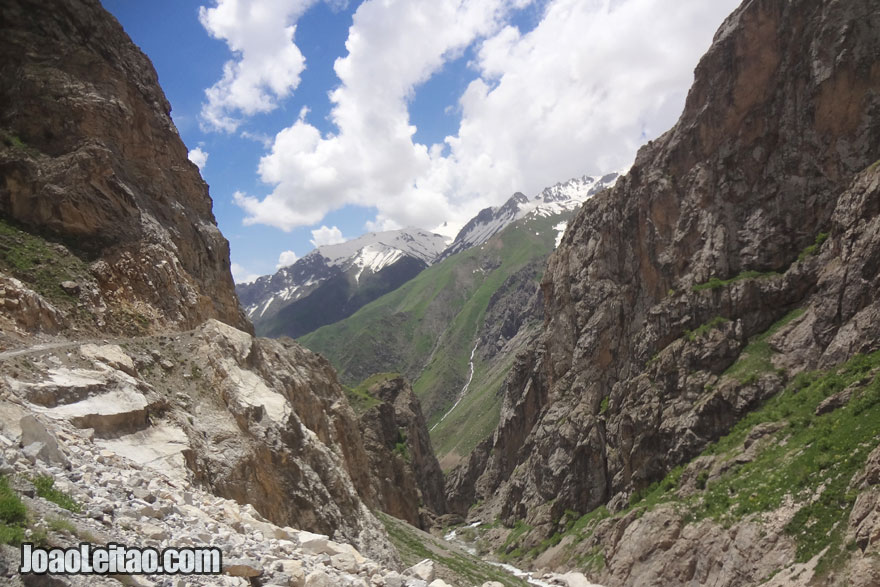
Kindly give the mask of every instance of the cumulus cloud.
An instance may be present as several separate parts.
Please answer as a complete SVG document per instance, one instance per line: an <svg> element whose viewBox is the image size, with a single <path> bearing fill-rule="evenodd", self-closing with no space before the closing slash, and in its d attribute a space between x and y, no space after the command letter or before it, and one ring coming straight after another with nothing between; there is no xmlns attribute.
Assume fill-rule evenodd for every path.
<svg viewBox="0 0 880 587"><path fill-rule="evenodd" d="M279 256L278 262L276 265L276 269L280 269L287 266L294 264L298 258L294 251L288 250L282 252Z"/></svg>
<svg viewBox="0 0 880 587"><path fill-rule="evenodd" d="M188 151L188 159L198 167L201 172L205 166L210 153L204 152L200 146Z"/></svg>
<svg viewBox="0 0 880 587"><path fill-rule="evenodd" d="M234 132L241 122L241 117L270 111L276 108L279 100L288 96L299 84L301 74L305 67L305 59L294 42L295 22L316 0L216 0L216 5L210 8L203 6L199 8L199 21L212 37L225 41L236 58L225 63L222 78L205 91L207 100L201 111L201 122L206 129Z"/></svg>
<svg viewBox="0 0 880 587"><path fill-rule="evenodd" d="M309 240L316 248L321 246L342 243L346 240L343 236L341 231L338 227L334 226L331 228L323 225L318 229L312 230L311 233L313 238Z"/></svg>
<svg viewBox="0 0 880 587"><path fill-rule="evenodd" d="M286 229L318 223L330 211L348 204L376 207L378 213L371 227L460 225L481 208L502 202L518 189L530 195L551 184L584 173L600 173L629 166L639 144L671 127L679 114L699 55L709 46L713 32L739 0L679 0L672 11L663 0L546 0L539 25L525 35L508 23L511 10L528 4L530 0L409 0L405 2L367 0L357 8L346 45L348 54L334 65L341 84L330 95L333 106L330 118L338 131L325 136L309 122L304 110L293 124L276 135L270 152L262 158L258 171L262 180L275 188L263 197L239 193L234 200L246 211L246 224L261 223ZM407 106L421 83L470 46L475 47L474 78L460 98L461 127L442 144L423 145L416 142Z"/></svg>
<svg viewBox="0 0 880 587"><path fill-rule="evenodd" d="M252 272L251 272L241 265L234 262L231 265L231 273L236 284L240 284L251 283L261 276Z"/></svg>
<svg viewBox="0 0 880 587"><path fill-rule="evenodd" d="M203 151L201 147L197 147L194 149L190 149L186 155L188 159L194 163L196 167L198 167L200 171L205 168L205 165L208 161L208 151Z"/></svg>

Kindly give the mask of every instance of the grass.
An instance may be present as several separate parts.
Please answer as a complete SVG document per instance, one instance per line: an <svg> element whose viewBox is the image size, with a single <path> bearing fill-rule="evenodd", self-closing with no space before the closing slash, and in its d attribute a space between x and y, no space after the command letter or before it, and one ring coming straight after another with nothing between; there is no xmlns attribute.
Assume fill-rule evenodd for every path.
<svg viewBox="0 0 880 587"><path fill-rule="evenodd" d="M19 545L24 539L24 532L27 519L27 510L19 497L9 485L8 480L5 476L0 476L0 544Z"/></svg>
<svg viewBox="0 0 880 587"><path fill-rule="evenodd" d="M814 243L806 247L798 256L798 261L803 261L807 258L818 253L822 246L829 236L829 233L825 232L820 232L816 237Z"/></svg>
<svg viewBox="0 0 880 587"><path fill-rule="evenodd" d="M87 264L76 256L66 252L57 244L24 230L8 220L0 218L0 269L9 273L52 302L67 307L75 306L77 298L64 291L59 284L64 281L81 281L90 280Z"/></svg>
<svg viewBox="0 0 880 587"><path fill-rule="evenodd" d="M448 582L464 585L481 585L486 582L496 581L507 587L527 587L526 583L497 567L461 551L450 549L444 542L407 525L406 523L380 512L375 513L384 525L393 544L400 554L404 565L409 566L419 562L424 559L432 559L440 570L438 574ZM454 574L454 579L448 576Z"/></svg>
<svg viewBox="0 0 880 587"><path fill-rule="evenodd" d="M729 435L707 450L707 454L730 455L754 426L763 422L785 422L786 426L776 433L774 439L753 461L734 468L731 473L707 485L704 498L692 508L693 519L710 518L728 525L750 514L772 510L779 506L786 495L791 495L803 505L784 530L798 542L797 562L805 562L830 545L829 551L822 559L822 569L828 569L840 554L845 523L857 495L848 488L852 478L863 467L868 454L875 447L880 434L880 351L869 355L857 356L841 367L830 372L801 374L782 392L738 423ZM824 399L850 386L857 386L854 396L848 404L830 413L815 415L816 406Z"/></svg>
<svg viewBox="0 0 880 587"><path fill-rule="evenodd" d="M704 283L694 285L691 289L695 292L718 289L739 281L777 276L779 273L774 271L762 272L752 270L748 270L726 280L722 280L716 277L713 277Z"/></svg>
<svg viewBox="0 0 880 587"><path fill-rule="evenodd" d="M720 316L716 316L707 323L703 324L693 331L689 330L685 330L685 335L688 340L694 342L697 338L701 338L707 334L712 330L719 329L724 325L730 322L730 319Z"/></svg>
<svg viewBox="0 0 880 587"><path fill-rule="evenodd" d="M851 481L863 468L868 455L877 445L880 437L880 356L879 352L856 356L844 365L828 372L800 373L785 389L739 421L729 433L708 447L702 454L730 462L737 457L747 436L757 425L767 422L783 423L782 427L770 436L752 462L733 465L725 474L711 481L705 471L696 478L697 495L680 498L677 492L684 467L671 471L664 479L632 495L630 507L613 516L618 519L636 508L643 513L665 503L672 504L688 523L710 518L726 528L750 516L772 511L780 506L788 495L801 507L784 529L797 543L796 562L806 562L827 548L816 569L821 577L843 560L850 545L844 545L846 524L857 494L850 487ZM575 534L579 542L591 536L597 521L610 516L601 508L582 517L559 537L548 539L532 556L560 541L566 534ZM816 407L826 398L850 386L855 389L851 401L837 410L816 416ZM586 569L589 561L583 560L578 563Z"/></svg>
<svg viewBox="0 0 880 587"><path fill-rule="evenodd" d="M361 414L382 403L380 400L369 393L370 388L376 385L400 376L400 373L388 373L378 373L369 377L354 387L343 386L345 392L350 404L357 414Z"/></svg>
<svg viewBox="0 0 880 587"><path fill-rule="evenodd" d="M737 361L725 371L724 375L734 378L744 384L754 383L763 374L776 370L771 361L773 352L768 342L769 338L792 321L803 315L804 309L795 309L787 314L763 333L753 338L740 355Z"/></svg>
<svg viewBox="0 0 880 587"><path fill-rule="evenodd" d="M59 490L54 487L54 480L51 476L45 475L35 477L32 481L37 495L49 501L54 503L62 508L75 513L80 513L82 509L79 503L67 494Z"/></svg>
<svg viewBox="0 0 880 587"><path fill-rule="evenodd" d="M77 530L74 524L67 519L56 517L51 517L47 519L47 525L50 530L61 533L66 533L73 536L77 536Z"/></svg>
<svg viewBox="0 0 880 587"><path fill-rule="evenodd" d="M351 386L378 371L396 371L410 378L430 427L437 423L453 404L467 377L470 355L476 337L484 321L491 297L508 278L537 259L546 257L554 247L555 231L552 227L560 218L555 217L521 221L499 233L482 246L466 250L430 267L396 290L375 300L344 320L321 328L298 339L307 347L326 356L337 369L343 382ZM450 416L430 434L440 460L446 455L466 455L494 429L500 409L500 399L495 396L512 362L505 357L490 363L475 362L475 371L468 395Z"/></svg>

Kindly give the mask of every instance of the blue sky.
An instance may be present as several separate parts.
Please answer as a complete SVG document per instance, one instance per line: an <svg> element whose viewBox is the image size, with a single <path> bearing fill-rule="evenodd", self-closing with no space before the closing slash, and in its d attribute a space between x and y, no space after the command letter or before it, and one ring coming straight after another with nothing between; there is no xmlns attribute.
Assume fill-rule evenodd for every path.
<svg viewBox="0 0 880 587"><path fill-rule="evenodd" d="M205 0L101 0L155 65L179 132L210 186L219 227L230 241L234 275L239 281L272 272L319 245L357 236L367 231L417 226L451 235L482 207L500 204L517 190L532 195L544 187L582 174L596 174L629 167L638 146L665 131L678 118L697 62L725 16L739 3L735 0L677 0L673 11L666 0Z"/></svg>

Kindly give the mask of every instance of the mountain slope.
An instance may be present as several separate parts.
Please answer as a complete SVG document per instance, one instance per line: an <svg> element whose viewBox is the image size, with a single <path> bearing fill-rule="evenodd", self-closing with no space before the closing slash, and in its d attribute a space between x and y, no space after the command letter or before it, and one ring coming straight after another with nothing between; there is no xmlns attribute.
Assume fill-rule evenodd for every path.
<svg viewBox="0 0 880 587"><path fill-rule="evenodd" d="M54 326L43 320L46 330L72 329L135 332L162 326L190 328L210 317L242 328L251 328L239 309L230 274L229 245L216 226L208 187L191 161L171 119L169 104L158 85L155 69L113 18L95 17L102 9L97 1L67 2L4 2L0 8L0 214L3 220L0 267L43 298L44 315L55 315ZM21 300L31 295L12 284ZM44 240L28 239L35 232Z"/></svg>
<svg viewBox="0 0 880 587"><path fill-rule="evenodd" d="M483 243L509 225L527 215L548 216L562 215L574 211L589 197L614 184L619 176L616 172L597 177L585 176L569 180L544 189L541 193L530 199L520 192L515 193L503 206L484 208L461 229L451 244L440 255L439 260Z"/></svg>
<svg viewBox="0 0 880 587"><path fill-rule="evenodd" d="M10 0L0 4L0 130L4 138L0 153L0 386L0 491L5 513L0 518L0 568L7 583L118 584L116 577L17 576L20 543L27 538L53 548L126 537L150 544L193 544L191 529L198 544L221 547L227 575L263 573L250 555L302 546L346 555L346 569L360 571L365 562L351 547L330 546L325 538L291 530L291 525L348 541L385 564L399 567L399 557L373 510L389 509L419 525L444 512L443 479L434 455L426 450L428 433L417 401L404 384L382 388L369 400L378 416L359 420L328 362L293 342L254 338L233 291L227 244L214 224L208 192L174 128L152 66L97 0ZM310 584L333 582L322 569L299 567L299 578ZM238 584L241 578L191 577L194 584ZM382 493L390 470L398 482L392 499ZM304 543L274 548L268 542L300 536ZM364 273L384 261L363 257ZM386 440L403 429L406 437L389 446ZM76 529L101 527L97 539ZM258 555L268 566L279 559ZM47 499L69 506L64 512Z"/></svg>
<svg viewBox="0 0 880 587"><path fill-rule="evenodd" d="M584 204L543 273L546 324L539 344L519 358L506 384L500 423L494 433L448 481L450 503L461 512L483 500L470 516L521 524L514 548L545 550L561 538L568 521L589 525L608 541L592 542L592 530L567 542L583 556L575 562L609 585L712 583L718 585L758 584L783 569L795 584L845 584L859 576L878 577L876 542L836 541L824 529L877 532L876 483L865 481L880 430L868 411L878 372L870 360L852 380L835 369L879 348L880 276L878 165L880 138L880 16L873 1L769 2L749 0L725 21L699 65L681 118L673 129L641 149L631 170L615 187ZM699 475L697 456L765 401L800 393L808 387L799 374L813 370L830 383L821 387L822 398L834 396L851 381L851 392L822 409L861 404L834 417L852 416L851 426L867 427L855 460L843 466L847 445L836 434L828 437L823 466L801 486L785 485L783 502L763 501L764 492L741 477L761 450L781 450L809 420L797 418L791 407L771 415L782 433L757 446L753 440L771 434L748 419L750 456L721 460L701 483L728 474L724 493L699 494L696 499L713 512L712 498L734 505L731 518L701 524L677 508L629 507L645 496L683 489L674 468L685 465ZM767 536L785 546L770 565L761 562L767 543L737 539L736 531L748 529L752 536ZM781 530L793 516L800 530L787 538ZM717 550L698 539L710 532L719 539ZM811 503L834 503L816 519ZM770 476L781 463L768 460L761 473Z"/></svg>
<svg viewBox="0 0 880 587"><path fill-rule="evenodd" d="M543 264L558 238L558 228L571 216L565 209L576 204L566 199L555 207L531 205L529 212L484 242L437 263L400 288L374 301L348 318L300 338L304 345L327 356L339 371L342 381L353 385L376 372L399 372L413 380L413 387L421 401L431 430L432 442L444 468L452 467L496 426L500 405L499 389L517 351L536 334L541 318L538 284ZM547 214L548 209L562 213Z"/></svg>
<svg viewBox="0 0 880 587"><path fill-rule="evenodd" d="M238 284L236 289L248 317L253 321L258 335L298 337L326 324L330 324L348 316L368 302L400 286L432 263L445 246L444 237L419 229L403 229L378 233L370 233L343 243L321 246L293 264L282 268L275 275L261 277L252 283Z"/></svg>

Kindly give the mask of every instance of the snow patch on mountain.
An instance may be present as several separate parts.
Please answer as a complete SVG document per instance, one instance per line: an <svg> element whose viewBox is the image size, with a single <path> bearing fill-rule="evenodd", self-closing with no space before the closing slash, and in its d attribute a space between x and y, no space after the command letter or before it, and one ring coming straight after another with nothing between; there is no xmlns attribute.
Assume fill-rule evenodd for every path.
<svg viewBox="0 0 880 587"><path fill-rule="evenodd" d="M503 206L484 209L463 227L451 245L441 254L440 259L447 257L483 243L510 224L525 217L550 217L576 210L585 200L606 188L613 186L621 174L611 173L599 177L585 176L558 183L545 189L530 199L518 191Z"/></svg>
<svg viewBox="0 0 880 587"><path fill-rule="evenodd" d="M250 320L258 320L271 317L283 307L306 297L326 281L341 272L350 275L356 284L360 283L363 277L374 274L408 256L423 262L427 265L432 264L449 243L448 238L417 228L410 228L400 230L368 233L346 242L318 247L291 265L283 267L273 275L262 276L249 285L241 284L236 290Z"/></svg>

